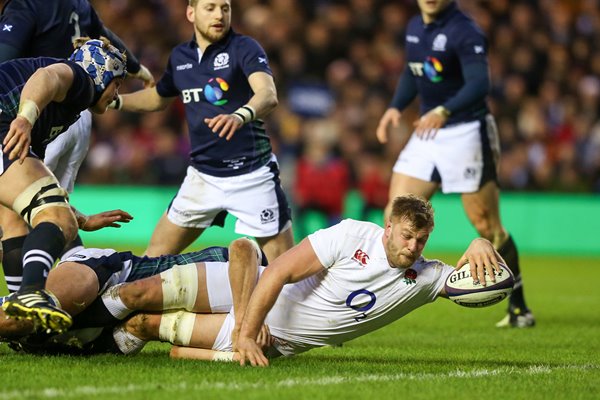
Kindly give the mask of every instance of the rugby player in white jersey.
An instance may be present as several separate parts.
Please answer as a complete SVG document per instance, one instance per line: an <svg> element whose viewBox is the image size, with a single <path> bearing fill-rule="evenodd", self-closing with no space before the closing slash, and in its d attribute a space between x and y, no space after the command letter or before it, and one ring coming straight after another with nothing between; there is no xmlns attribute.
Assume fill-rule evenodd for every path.
<svg viewBox="0 0 600 400"><path fill-rule="evenodd" d="M433 228L433 211L428 201L413 195L397 197L385 229L368 222L345 220L330 228L318 231L276 259L266 268L258 268L261 275L247 305L238 306L238 310L246 310L243 316L236 309L227 313L187 313L181 310L175 314L138 314L127 322L130 330L141 340L164 340L177 345L171 351L171 357L180 358L249 362L253 365L266 366L270 357L293 355L321 346L343 343L389 324L417 308L445 295L444 282L454 267L437 260L426 260L421 254ZM123 316L134 309L155 309L164 291L160 279L151 278L119 287L119 291L109 294L113 314ZM458 267L470 262L473 276L485 283L484 270L492 277L502 259L487 239L474 239L459 261ZM213 281L223 283L207 290L227 292L228 271L225 263L211 271ZM181 279L182 288L191 289ZM120 299L121 305L117 306L114 299ZM134 291L144 296L133 296Z"/></svg>

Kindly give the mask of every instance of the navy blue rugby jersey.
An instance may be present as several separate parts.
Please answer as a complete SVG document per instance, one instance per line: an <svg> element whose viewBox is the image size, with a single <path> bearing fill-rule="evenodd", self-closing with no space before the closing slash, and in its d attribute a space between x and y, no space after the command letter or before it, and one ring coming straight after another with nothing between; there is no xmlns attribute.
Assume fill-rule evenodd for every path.
<svg viewBox="0 0 600 400"><path fill-rule="evenodd" d="M179 96L185 105L186 117L189 126L191 145L191 163L200 172L219 177L234 176L250 172L267 164L273 151L262 120L257 120L243 125L235 134L231 140L227 141L211 131L203 120L221 114L230 114L249 101L254 94L248 82L248 76L259 71L272 74L269 66L267 57L261 46L253 38L230 31L222 40L207 47L203 55L195 40L181 44L172 50L166 71L156 86L158 94L162 97L170 97Z"/></svg>
<svg viewBox="0 0 600 400"><path fill-rule="evenodd" d="M472 63L483 63L487 66L487 41L483 33L470 18L460 11L453 1L432 23L425 25L420 14L412 18L409 22L406 34L406 58L409 69L416 81L417 89L420 99L420 109L421 115L442 104L456 95L465 83L462 73L462 65L468 65ZM455 111L449 118L447 125L459 122L470 121L482 118L488 111L484 96L467 108Z"/></svg>
<svg viewBox="0 0 600 400"><path fill-rule="evenodd" d="M43 159L46 146L60 134L67 130L79 117L80 112L93 105L94 93L93 84L85 70L73 62L55 58L41 57L39 58L28 58L12 60L0 64L0 136L2 140L8 132L11 123L17 115L21 92L26 82L36 70L60 62L68 64L74 72L74 81L66 96L65 100L61 103L51 102L42 110L38 119L34 125L31 133L32 141L32 149L37 156Z"/></svg>
<svg viewBox="0 0 600 400"><path fill-rule="evenodd" d="M73 51L72 41L76 38L82 36L99 37L103 30L103 24L87 0L9 0L5 5L0 18L0 42L19 50L19 57L31 57L44 56L60 58L67 58Z"/></svg>

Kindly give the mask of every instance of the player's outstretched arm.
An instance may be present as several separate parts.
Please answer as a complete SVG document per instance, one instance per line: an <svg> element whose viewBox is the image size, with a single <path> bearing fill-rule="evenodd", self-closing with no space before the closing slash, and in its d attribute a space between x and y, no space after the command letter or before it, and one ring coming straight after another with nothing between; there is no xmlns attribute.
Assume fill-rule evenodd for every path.
<svg viewBox="0 0 600 400"><path fill-rule="evenodd" d="M120 209L102 212L88 216L71 206L75 214L78 223L79 229L86 231L95 231L107 227L120 228L120 223L128 223L134 218L130 214Z"/></svg>
<svg viewBox="0 0 600 400"><path fill-rule="evenodd" d="M166 98L159 95L156 87L150 87L129 94L119 95L117 99L110 104L109 107L119 110L133 112L149 112L163 110L174 100L174 97L170 98Z"/></svg>
<svg viewBox="0 0 600 400"><path fill-rule="evenodd" d="M269 363L257 341L258 336L267 314L271 309L285 284L299 281L320 272L324 268L317 257L308 239L304 239L301 243L284 253L272 262L263 273L251 297L243 320L237 347L240 354L240 365L245 365L247 360L253 366L268 366Z"/></svg>

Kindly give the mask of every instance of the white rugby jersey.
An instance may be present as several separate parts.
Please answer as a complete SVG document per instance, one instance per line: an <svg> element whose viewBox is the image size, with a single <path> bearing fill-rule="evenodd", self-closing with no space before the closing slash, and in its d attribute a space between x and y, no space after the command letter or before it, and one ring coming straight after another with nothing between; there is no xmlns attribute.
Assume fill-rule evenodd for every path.
<svg viewBox="0 0 600 400"><path fill-rule="evenodd" d="M454 268L437 260L427 260L421 257L408 270L391 268L386 257L382 240L384 230L376 224L348 219L330 228L320 230L307 236L318 258L324 267L323 271L299 282L285 286L265 321L276 340L275 347L284 355L298 354L315 347L345 342L385 326L424 304L434 301L442 288L447 277Z"/></svg>

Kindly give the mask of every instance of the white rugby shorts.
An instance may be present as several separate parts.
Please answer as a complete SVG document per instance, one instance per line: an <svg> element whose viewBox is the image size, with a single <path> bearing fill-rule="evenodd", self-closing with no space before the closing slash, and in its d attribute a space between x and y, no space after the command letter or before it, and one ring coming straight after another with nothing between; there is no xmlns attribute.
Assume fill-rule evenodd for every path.
<svg viewBox="0 0 600 400"><path fill-rule="evenodd" d="M399 173L425 181L441 183L443 193L470 193L477 192L485 182L497 179L496 168L500 152L498 133L494 119L490 114L484 120L461 123L440 129L433 139L424 140L413 134L399 156L393 168L393 172Z"/></svg>
<svg viewBox="0 0 600 400"><path fill-rule="evenodd" d="M57 178L61 187L71 194L80 167L87 154L89 147L91 138L92 120L91 112L87 109L80 113L80 118L63 133L59 135L51 142L47 145L44 162Z"/></svg>
<svg viewBox="0 0 600 400"><path fill-rule="evenodd" d="M275 156L271 160L266 166L246 174L229 177L217 177L201 173L192 166L188 167L186 176L177 194L171 203L167 212L168 219L177 226L185 227L206 228L212 225L223 226L225 214L229 213L237 218L235 233L257 237L266 237L273 236L287 229L291 224L290 210L279 182L279 174Z"/></svg>

